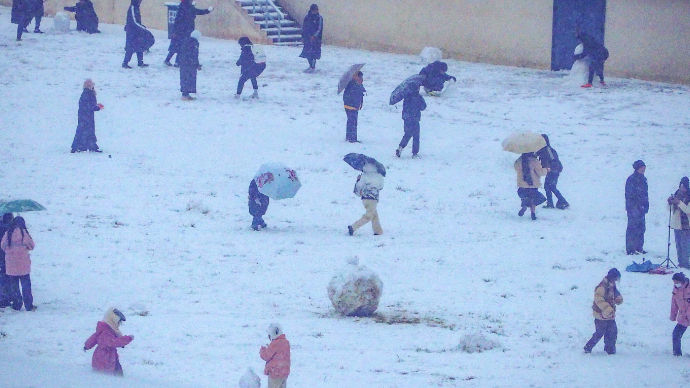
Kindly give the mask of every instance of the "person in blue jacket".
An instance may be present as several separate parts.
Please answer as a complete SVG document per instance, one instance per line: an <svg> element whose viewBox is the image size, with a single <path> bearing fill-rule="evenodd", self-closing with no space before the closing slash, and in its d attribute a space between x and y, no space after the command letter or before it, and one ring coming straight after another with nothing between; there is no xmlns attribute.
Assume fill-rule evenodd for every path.
<svg viewBox="0 0 690 388"><path fill-rule="evenodd" d="M254 178L250 183L248 194L248 201L249 213L253 216L252 229L257 231L262 228L266 228L267 226L262 217L266 212L270 202L269 197L259 192L258 187Z"/></svg>
<svg viewBox="0 0 690 388"><path fill-rule="evenodd" d="M90 34L97 33L101 33L98 29L99 20L91 0L80 0L75 6L71 7L68 6L64 7L64 11L75 12L76 28L77 31L84 31Z"/></svg>
<svg viewBox="0 0 690 388"><path fill-rule="evenodd" d="M173 66L170 61L177 52L178 56L174 65L179 66L179 54L182 44L185 43L195 29L195 20L196 16L209 14L213 9L213 7L209 7L208 9L198 9L194 7L192 0L182 0L177 11L172 30L172 38L168 50L168 54L164 62L165 65L169 66Z"/></svg>
<svg viewBox="0 0 690 388"><path fill-rule="evenodd" d="M413 157L418 154L420 146L420 128L421 112L426 109L427 106L424 99L420 94L418 89L406 96L403 100L402 118L404 122L404 135L399 144L399 146L396 152L396 156L400 157L403 149L405 148L411 138L413 139L412 152Z"/></svg>
<svg viewBox="0 0 690 388"><path fill-rule="evenodd" d="M247 36L239 38L238 43L241 47L241 54L236 64L241 70L241 75L238 82L235 98L239 99L243 90L244 85L247 80L251 80L254 92L250 98L258 98L258 86L257 77L266 69L266 62L261 62L257 63L253 51L253 44Z"/></svg>
<svg viewBox="0 0 690 388"><path fill-rule="evenodd" d="M626 233L626 253L629 255L646 254L643 248L644 242L644 234L646 230L645 217L649 210L648 186L647 179L644 175L646 171L646 165L642 160L638 160L633 163L634 172L627 178L625 186L625 202L628 221Z"/></svg>
<svg viewBox="0 0 690 388"><path fill-rule="evenodd" d="M344 109L347 117L346 130L346 141L353 143L358 142L357 137L358 113L362 108L363 102L363 96L366 91L362 84L363 84L363 73L359 70L353 77L346 87L343 94Z"/></svg>
<svg viewBox="0 0 690 388"><path fill-rule="evenodd" d="M577 35L577 39L583 44L583 52L574 56L575 60L586 58L589 60L589 72L587 84L581 86L584 88L591 88L592 86L593 78L595 74L599 76L601 85L605 86L606 84L604 80L604 62L609 58L609 51L605 48L606 47L591 36L582 32Z"/></svg>
<svg viewBox="0 0 690 388"><path fill-rule="evenodd" d="M456 77L446 74L448 67L447 63L439 61L434 62L429 64L422 69L419 74L426 75L426 77L422 85L425 91L429 95L434 95L443 90L444 84L447 81L451 80L456 81Z"/></svg>

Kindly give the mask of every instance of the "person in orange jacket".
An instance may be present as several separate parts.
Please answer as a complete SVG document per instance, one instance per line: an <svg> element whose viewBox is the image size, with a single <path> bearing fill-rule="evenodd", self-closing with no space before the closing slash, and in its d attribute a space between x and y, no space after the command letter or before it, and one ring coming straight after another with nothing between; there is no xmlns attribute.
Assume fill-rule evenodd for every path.
<svg viewBox="0 0 690 388"><path fill-rule="evenodd" d="M268 346L262 346L260 350L260 357L266 362L264 374L268 376L268 388L286 388L286 381L290 373L290 344L283 333L281 326L273 322L267 330L268 336L271 341Z"/></svg>

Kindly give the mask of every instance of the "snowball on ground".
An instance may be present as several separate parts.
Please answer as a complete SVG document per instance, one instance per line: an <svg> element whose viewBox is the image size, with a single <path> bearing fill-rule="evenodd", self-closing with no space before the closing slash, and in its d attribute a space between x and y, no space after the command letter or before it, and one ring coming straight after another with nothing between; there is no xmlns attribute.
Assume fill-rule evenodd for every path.
<svg viewBox="0 0 690 388"><path fill-rule="evenodd" d="M57 12L54 18L53 27L53 33L57 34L66 33L70 33L70 20L69 15L65 12Z"/></svg>
<svg viewBox="0 0 690 388"><path fill-rule="evenodd" d="M348 316L368 316L374 313L378 307L382 291L382 282L375 273L365 266L361 266L356 263L350 263L332 278L328 286L328 292L329 298L335 308L340 314Z"/></svg>
<svg viewBox="0 0 690 388"><path fill-rule="evenodd" d="M443 56L442 52L439 48L433 47L425 47L420 54L420 58L423 63L426 64L441 60Z"/></svg>

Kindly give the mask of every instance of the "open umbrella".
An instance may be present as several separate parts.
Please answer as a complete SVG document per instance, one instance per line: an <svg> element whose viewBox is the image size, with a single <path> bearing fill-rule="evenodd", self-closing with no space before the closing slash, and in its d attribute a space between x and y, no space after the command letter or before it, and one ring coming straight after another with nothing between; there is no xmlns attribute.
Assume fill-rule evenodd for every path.
<svg viewBox="0 0 690 388"><path fill-rule="evenodd" d="M513 133L505 139L502 143L503 150L519 154L534 152L538 151L546 146L546 141L541 135L528 131L525 132Z"/></svg>
<svg viewBox="0 0 690 388"><path fill-rule="evenodd" d="M254 177L259 191L270 198L276 200L291 198L295 196L301 185L295 171L279 163L271 163L262 165Z"/></svg>
<svg viewBox="0 0 690 388"><path fill-rule="evenodd" d="M361 70L364 65L364 63L360 64L355 64L350 67L341 77L338 84L338 95L346 88L349 83L353 78L354 74Z"/></svg>
<svg viewBox="0 0 690 388"><path fill-rule="evenodd" d="M394 105L402 100L408 95L416 90L418 92L426 76L421 74L417 74L408 78L395 88L391 94L389 102L390 105Z"/></svg>
<svg viewBox="0 0 690 388"><path fill-rule="evenodd" d="M28 199L22 199L20 200L0 201L0 214L9 213L18 213L32 211L41 211L47 209L35 201Z"/></svg>
<svg viewBox="0 0 690 388"><path fill-rule="evenodd" d="M367 156L362 154L354 153L349 153L342 159L352 167L359 171L363 171L364 164L371 164L376 166L378 173L385 177L386 175L386 170L384 166L379 162L373 158Z"/></svg>

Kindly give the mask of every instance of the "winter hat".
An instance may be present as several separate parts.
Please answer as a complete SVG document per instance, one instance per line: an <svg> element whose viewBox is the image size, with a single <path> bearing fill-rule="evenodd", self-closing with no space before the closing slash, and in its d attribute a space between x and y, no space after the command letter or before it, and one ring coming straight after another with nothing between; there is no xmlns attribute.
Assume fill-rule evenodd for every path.
<svg viewBox="0 0 690 388"><path fill-rule="evenodd" d="M688 177L683 177L680 182L680 185L678 186L684 186L688 192L689 190L690 192L690 181Z"/></svg>
<svg viewBox="0 0 690 388"><path fill-rule="evenodd" d="M634 162L633 165L634 170L638 170L641 167L646 166L644 162L642 160L638 160Z"/></svg>
<svg viewBox="0 0 690 388"><path fill-rule="evenodd" d="M93 90L95 86L94 82L90 79L86 79L84 82L83 86L86 90L87 89Z"/></svg>
<svg viewBox="0 0 690 388"><path fill-rule="evenodd" d="M312 4L310 7L310 12L315 11L315 10L318 11L319 9L317 4Z"/></svg>
<svg viewBox="0 0 690 388"><path fill-rule="evenodd" d="M200 31L196 30L194 30L190 35L190 37L196 39L198 41L202 37L202 33Z"/></svg>
<svg viewBox="0 0 690 388"><path fill-rule="evenodd" d="M241 46L252 45L252 43L248 37L244 36L238 40L238 44Z"/></svg>
<svg viewBox="0 0 690 388"><path fill-rule="evenodd" d="M616 268L613 268L609 270L606 276L607 279L611 281L614 281L621 278L621 274L620 273Z"/></svg>
<svg viewBox="0 0 690 388"><path fill-rule="evenodd" d="M283 334L283 331L281 325L277 323L273 323L268 327L267 332L270 340L272 341L274 340L278 337Z"/></svg>
<svg viewBox="0 0 690 388"><path fill-rule="evenodd" d="M674 281L683 282L686 278L683 272L677 272L679 273L675 273L672 277L673 282Z"/></svg>
<svg viewBox="0 0 690 388"><path fill-rule="evenodd" d="M119 329L120 322L127 320L126 319L123 313L116 308L109 308L106 313L102 321L107 324L111 327L118 337L122 335Z"/></svg>

